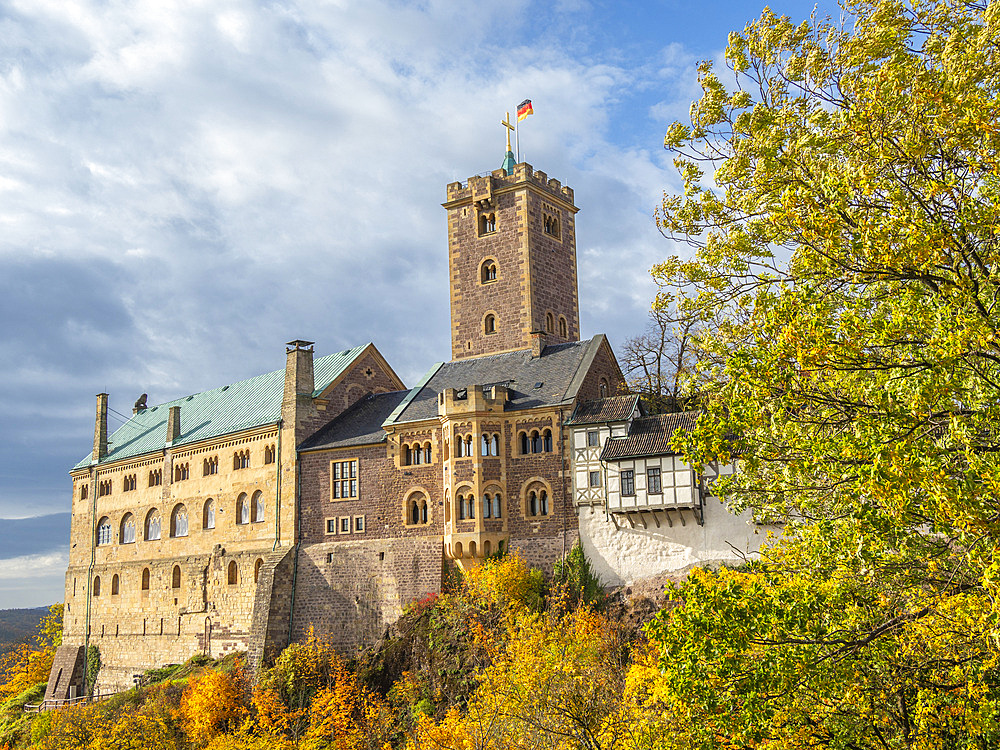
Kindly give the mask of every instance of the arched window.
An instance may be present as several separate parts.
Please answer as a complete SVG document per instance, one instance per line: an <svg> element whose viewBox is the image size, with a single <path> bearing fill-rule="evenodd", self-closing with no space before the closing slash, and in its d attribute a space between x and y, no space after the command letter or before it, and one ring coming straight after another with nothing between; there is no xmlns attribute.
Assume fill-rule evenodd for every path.
<svg viewBox="0 0 1000 750"><path fill-rule="evenodd" d="M560 317L559 322L559 333L562 338L568 338L568 328L566 319L564 317Z"/></svg>
<svg viewBox="0 0 1000 750"><path fill-rule="evenodd" d="M465 456L474 456L473 447L473 439L472 435L465 436Z"/></svg>
<svg viewBox="0 0 1000 750"><path fill-rule="evenodd" d="M494 314L487 314L484 320L484 334L494 334L496 331L496 322Z"/></svg>
<svg viewBox="0 0 1000 750"><path fill-rule="evenodd" d="M107 545L111 543L112 539L112 527L110 519L108 517L104 517L99 520L97 527L97 534L96 541L97 545Z"/></svg>
<svg viewBox="0 0 1000 750"><path fill-rule="evenodd" d="M239 576L237 563L235 561L231 561L228 566L227 581L229 585L234 585L238 584L238 580Z"/></svg>
<svg viewBox="0 0 1000 750"><path fill-rule="evenodd" d="M114 574L112 579L111 594L113 596L117 596L119 593L119 583L120 583L118 574Z"/></svg>
<svg viewBox="0 0 1000 750"><path fill-rule="evenodd" d="M184 537L188 535L188 517L186 507L182 504L178 504L173 510L171 515L170 532L171 537Z"/></svg>
<svg viewBox="0 0 1000 750"><path fill-rule="evenodd" d="M85 484L80 487L80 499L85 501L88 497L88 485Z"/></svg>
<svg viewBox="0 0 1000 750"><path fill-rule="evenodd" d="M100 596L101 590L101 585L100 576L95 576L93 581L92 594L95 597Z"/></svg>
<svg viewBox="0 0 1000 750"><path fill-rule="evenodd" d="M142 572L141 581L141 591L149 591L150 587L150 568L144 568Z"/></svg>
<svg viewBox="0 0 1000 750"><path fill-rule="evenodd" d="M484 494L483 499L482 508L483 506L483 519L491 518L492 514L492 506L491 499L489 494Z"/></svg>
<svg viewBox="0 0 1000 750"><path fill-rule="evenodd" d="M458 516L459 520L464 520L466 517L466 510L465 499L463 495L458 495L457 499L459 515Z"/></svg>
<svg viewBox="0 0 1000 750"><path fill-rule="evenodd" d="M553 449L552 434L551 430L546 429L543 434L543 446L544 452L552 452Z"/></svg>
<svg viewBox="0 0 1000 750"><path fill-rule="evenodd" d="M534 491L529 492L528 511L528 516L537 516L539 510L537 493Z"/></svg>
<svg viewBox="0 0 1000 750"><path fill-rule="evenodd" d="M490 456L499 456L499 434L494 434L491 436L490 447Z"/></svg>
<svg viewBox="0 0 1000 750"><path fill-rule="evenodd" d="M275 462L276 450L274 445L270 445L264 447L264 465L270 464Z"/></svg>
<svg viewBox="0 0 1000 750"><path fill-rule="evenodd" d="M408 499L405 511L406 515L406 523L409 525L420 525L427 524L429 519L428 498L423 492L414 492Z"/></svg>
<svg viewBox="0 0 1000 750"><path fill-rule="evenodd" d="M413 461L412 456L412 451L410 446L406 445L404 449L404 465L412 465Z"/></svg>
<svg viewBox="0 0 1000 750"><path fill-rule="evenodd" d="M151 509L147 515L144 526L144 536L146 541L159 540L161 537L161 517L156 509Z"/></svg>
<svg viewBox="0 0 1000 750"><path fill-rule="evenodd" d="M260 572L263 562L262 558L258 558L255 563L254 568L254 582L257 583L259 579Z"/></svg>
<svg viewBox="0 0 1000 750"><path fill-rule="evenodd" d="M237 498L236 509L236 523L242 525L250 523L250 509L247 496L245 493L241 493Z"/></svg>
<svg viewBox="0 0 1000 750"><path fill-rule="evenodd" d="M424 446L424 463L431 463L431 442L426 442Z"/></svg>
<svg viewBox="0 0 1000 750"><path fill-rule="evenodd" d="M528 454L530 451L530 442L529 437L526 432L520 432L520 438L521 454Z"/></svg>
<svg viewBox="0 0 1000 750"><path fill-rule="evenodd" d="M203 529L214 529L216 521L215 514L215 504L213 499L209 498L204 504L203 513Z"/></svg>
<svg viewBox="0 0 1000 750"><path fill-rule="evenodd" d="M546 332L551 333L555 333L554 316L550 311L546 316Z"/></svg>
<svg viewBox="0 0 1000 750"><path fill-rule="evenodd" d="M497 280L497 267L495 262L487 258L481 265L481 283L488 283Z"/></svg>
<svg viewBox="0 0 1000 750"><path fill-rule="evenodd" d="M179 589L181 586L181 570L179 565L174 565L172 572L172 589Z"/></svg>
<svg viewBox="0 0 1000 750"><path fill-rule="evenodd" d="M475 518L475 496L471 494L466 497L467 509L467 518L471 519Z"/></svg>
<svg viewBox="0 0 1000 750"><path fill-rule="evenodd" d="M538 431L532 431L531 436L531 453L538 453L542 452L542 439Z"/></svg>
<svg viewBox="0 0 1000 750"><path fill-rule="evenodd" d="M134 515L130 513L126 513L121 522L120 539L120 544L130 544L136 542L136 524Z"/></svg>
<svg viewBox="0 0 1000 750"><path fill-rule="evenodd" d="M491 233L496 230L496 217L495 213L482 213L479 218L479 231L480 235Z"/></svg>
<svg viewBox="0 0 1000 750"><path fill-rule="evenodd" d="M265 521L265 512L262 492L258 490L254 492L252 499L252 521L256 523Z"/></svg>
<svg viewBox="0 0 1000 750"><path fill-rule="evenodd" d="M481 450L482 456L490 456L489 445L489 436L484 433L481 438Z"/></svg>
<svg viewBox="0 0 1000 750"><path fill-rule="evenodd" d="M540 506L540 511L541 515L548 515L549 511L547 491L543 490L539 494Z"/></svg>
<svg viewBox="0 0 1000 750"><path fill-rule="evenodd" d="M499 493L494 495L493 500L493 518L502 518L501 497Z"/></svg>
<svg viewBox="0 0 1000 750"><path fill-rule="evenodd" d="M602 399L608 396L609 387L606 379L601 378L599 384L599 394Z"/></svg>
<svg viewBox="0 0 1000 750"><path fill-rule="evenodd" d="M412 448L413 462L414 464L419 465L423 463L423 453L420 444L414 444Z"/></svg>

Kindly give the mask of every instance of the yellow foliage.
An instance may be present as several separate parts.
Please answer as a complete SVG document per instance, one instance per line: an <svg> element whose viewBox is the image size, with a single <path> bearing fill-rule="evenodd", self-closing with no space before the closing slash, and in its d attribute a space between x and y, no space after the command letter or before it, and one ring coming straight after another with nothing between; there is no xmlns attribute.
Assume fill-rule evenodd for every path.
<svg viewBox="0 0 1000 750"><path fill-rule="evenodd" d="M0 687L0 701L19 694L39 683L47 681L53 660L54 652L33 647L27 644L21 644L3 656L0 660L0 674L6 675L6 680Z"/></svg>
<svg viewBox="0 0 1000 750"><path fill-rule="evenodd" d="M496 606L504 610L528 608L537 609L541 603L542 580L539 571L530 569L520 558L517 552L502 557L490 559L466 572L464 581L466 589L472 597L484 603Z"/></svg>
<svg viewBox="0 0 1000 750"><path fill-rule="evenodd" d="M191 679L181 699L180 716L182 727L193 744L200 746L205 745L217 735L235 727L244 713L240 691L236 681L230 674L217 671L208 671Z"/></svg>
<svg viewBox="0 0 1000 750"><path fill-rule="evenodd" d="M89 745L89 750L175 750L178 746L175 735L162 717L149 716L143 713L127 713L119 717L107 717L110 721L95 721L93 738Z"/></svg>
<svg viewBox="0 0 1000 750"><path fill-rule="evenodd" d="M360 685L354 674L348 671L342 662L338 659L332 671L332 685L322 690L313 698L310 708L308 729L301 747L305 750L316 750L328 748L335 750L363 750L379 748L388 743L392 728L391 712L383 700Z"/></svg>
<svg viewBox="0 0 1000 750"><path fill-rule="evenodd" d="M206 746L204 750L295 750L295 744L280 734L255 734L244 731L231 734L219 734Z"/></svg>

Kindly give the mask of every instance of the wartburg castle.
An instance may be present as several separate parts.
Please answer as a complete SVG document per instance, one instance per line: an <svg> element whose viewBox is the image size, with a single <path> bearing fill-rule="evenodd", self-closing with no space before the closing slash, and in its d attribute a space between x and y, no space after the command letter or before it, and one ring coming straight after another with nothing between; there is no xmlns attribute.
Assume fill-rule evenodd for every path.
<svg viewBox="0 0 1000 750"><path fill-rule="evenodd" d="M92 450L72 470L72 526L65 594L64 637L52 668L46 699L70 698L83 691L87 646L100 650L99 690L127 689L142 670L183 661L200 652L218 658L231 651L246 651L253 668L311 631L349 652L376 640L410 603L440 589L449 566L467 568L508 549L546 572L578 542L607 586L752 553L760 542L750 520L732 515L706 491L713 474L732 467L709 467L697 474L670 448L672 434L693 424L694 414L648 415L638 396L623 395L623 375L605 335L580 340L574 190L508 155L502 169L446 187L451 316L451 361L431 365L420 381L407 387L372 342L317 357L313 342L296 340L286 344L284 368L165 403L137 402L130 421L108 434L108 394L98 394Z"/></svg>

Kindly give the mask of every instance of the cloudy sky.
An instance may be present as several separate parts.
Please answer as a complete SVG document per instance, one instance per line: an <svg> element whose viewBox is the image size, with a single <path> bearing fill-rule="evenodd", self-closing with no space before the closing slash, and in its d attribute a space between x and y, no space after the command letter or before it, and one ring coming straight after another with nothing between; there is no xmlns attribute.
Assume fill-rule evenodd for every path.
<svg viewBox="0 0 1000 750"><path fill-rule="evenodd" d="M414 383L432 362L449 358L445 184L499 167L504 152L503 114L531 97L535 112L521 126L521 158L576 189L582 334L607 333L614 345L641 331L654 290L647 270L674 248L656 232L652 214L663 192L678 184L661 140L669 121L684 117L697 91L694 66L701 59L719 59L728 33L760 14L764 2L567 0L483 2L363 0L0 0L0 520L65 513L69 502L68 468L90 451L95 393L108 391L112 409L125 415L143 391L153 404L284 366L283 343L296 337L314 340L320 355L372 340L407 383ZM0 524L0 608L48 604L61 598L68 523L58 516L51 523ZM777 0L772 9L804 20L814 5L803 0Z"/></svg>

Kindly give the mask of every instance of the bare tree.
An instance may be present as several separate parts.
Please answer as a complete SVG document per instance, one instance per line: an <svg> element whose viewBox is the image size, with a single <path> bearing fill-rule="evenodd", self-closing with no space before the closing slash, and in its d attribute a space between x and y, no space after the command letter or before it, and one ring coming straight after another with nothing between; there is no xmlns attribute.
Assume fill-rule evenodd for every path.
<svg viewBox="0 0 1000 750"><path fill-rule="evenodd" d="M648 324L643 333L625 341L622 352L621 362L629 391L641 396L653 412L662 413L683 411L692 407L696 400L694 383L699 357L697 335L701 328L699 320L680 311L673 298L661 293L652 307Z"/></svg>

